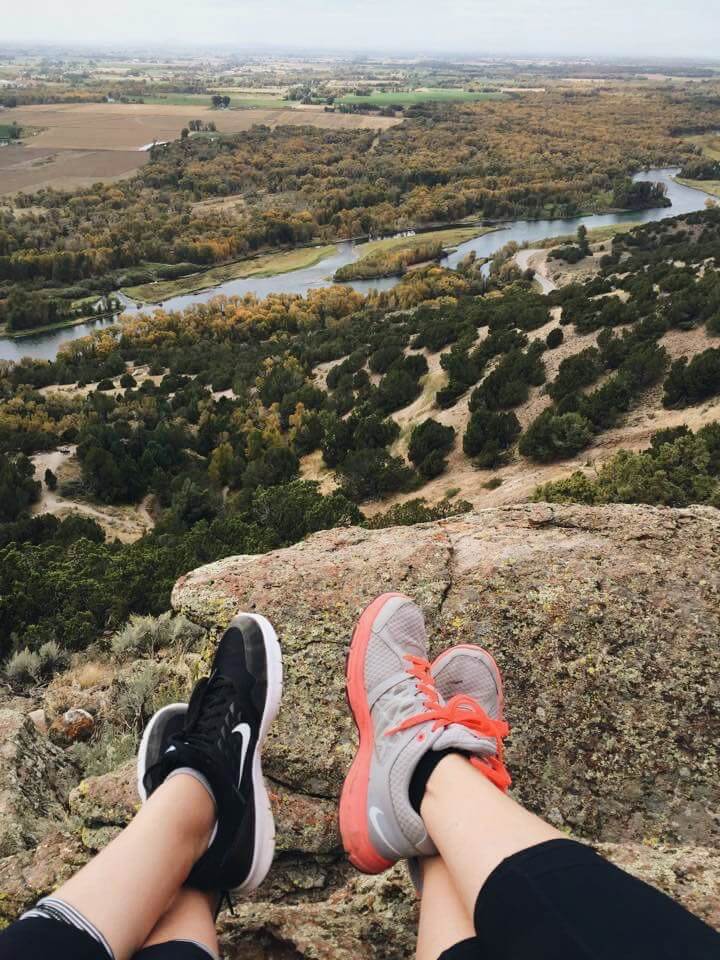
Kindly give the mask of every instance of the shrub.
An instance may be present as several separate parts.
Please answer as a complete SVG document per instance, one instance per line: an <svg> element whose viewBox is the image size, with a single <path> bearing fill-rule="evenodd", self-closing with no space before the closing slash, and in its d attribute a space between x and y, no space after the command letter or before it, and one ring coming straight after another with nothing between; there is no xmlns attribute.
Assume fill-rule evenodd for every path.
<svg viewBox="0 0 720 960"><path fill-rule="evenodd" d="M668 407L682 407L698 403L707 398L720 393L720 349L710 348L688 361L687 357L682 357L673 363L667 377L664 387L663 406Z"/></svg>
<svg viewBox="0 0 720 960"><path fill-rule="evenodd" d="M563 343L564 337L564 333L560 327L555 327L548 334L545 342L548 349L555 349Z"/></svg>
<svg viewBox="0 0 720 960"><path fill-rule="evenodd" d="M514 413L496 413L482 408L473 412L463 438L463 449L468 456L477 458L478 467L491 468L497 465L520 433L520 424Z"/></svg>
<svg viewBox="0 0 720 960"><path fill-rule="evenodd" d="M563 247L553 249L548 253L548 258L562 260L570 264L574 264L579 262L585 258L586 254L580 247L571 244Z"/></svg>
<svg viewBox="0 0 720 960"><path fill-rule="evenodd" d="M105 392L110 391L114 389L114 384L112 380L106 378L99 381L97 385L97 391Z"/></svg>
<svg viewBox="0 0 720 960"><path fill-rule="evenodd" d="M403 408L413 401L421 393L421 388L416 378L406 370L402 368L394 367L384 376L379 385L377 393L378 408L387 414Z"/></svg>
<svg viewBox="0 0 720 960"><path fill-rule="evenodd" d="M5 668L5 673L9 682L15 686L20 688L37 683L40 677L41 661L38 653L25 648L12 655Z"/></svg>
<svg viewBox="0 0 720 960"><path fill-rule="evenodd" d="M28 507L38 499L41 491L41 484L34 479L34 467L29 458L22 454L16 457L12 458L0 453L0 522L15 521L27 511Z"/></svg>
<svg viewBox="0 0 720 960"><path fill-rule="evenodd" d="M355 351L343 361L330 369L326 379L327 386L329 390L334 390L338 385L343 377L349 374L354 374L360 370L365 364L367 357L367 353L365 349Z"/></svg>
<svg viewBox="0 0 720 960"><path fill-rule="evenodd" d="M493 476L486 482L482 484L483 488L491 491L499 488L503 483L503 479L498 476Z"/></svg>
<svg viewBox="0 0 720 960"><path fill-rule="evenodd" d="M254 489L258 487L268 487L288 483L296 476L299 466L299 460L296 454L288 447L280 446L273 446L260 457L249 464L243 476L242 485L247 489Z"/></svg>
<svg viewBox="0 0 720 960"><path fill-rule="evenodd" d="M409 447L409 458L424 479L430 479L441 474L447 465L445 456L452 446L455 438L455 431L453 427L443 425L429 417L423 423L416 426L412 432Z"/></svg>
<svg viewBox="0 0 720 960"><path fill-rule="evenodd" d="M339 469L344 481L341 491L352 500L357 501L369 499L378 499L390 493L409 488L414 478L413 472L401 458L393 457L384 449L351 451L345 458Z"/></svg>
<svg viewBox="0 0 720 960"><path fill-rule="evenodd" d="M720 504L720 489L716 475L710 471L711 455L700 431L695 437L690 433L680 435L673 441L661 442L640 454L622 450L603 466L595 477L589 477L580 472L574 473L567 479L550 483L536 490L534 498L557 502L579 502L589 504L625 502L630 503L644 503L679 507L695 503Z"/></svg>
<svg viewBox="0 0 720 960"><path fill-rule="evenodd" d="M303 416L302 422L296 429L293 440L295 451L299 456L303 456L316 450L321 446L324 436L324 432L321 418L316 414L312 414Z"/></svg>
<svg viewBox="0 0 720 960"><path fill-rule="evenodd" d="M545 368L541 357L542 344L534 344L525 353L521 350L511 350L473 392L469 405L471 411L484 407L490 410L510 409L523 403L529 398L529 385L541 385L545 378Z"/></svg>
<svg viewBox="0 0 720 960"><path fill-rule="evenodd" d="M575 412L558 414L551 410L546 410L533 421L520 439L519 450L522 455L538 462L549 462L570 457L586 447L590 443L593 433L591 426L586 418Z"/></svg>
<svg viewBox="0 0 720 960"><path fill-rule="evenodd" d="M403 355L403 351L401 347L394 345L389 345L380 348L370 355L369 360L369 368L374 373L383 374L387 372L394 363L401 359Z"/></svg>
<svg viewBox="0 0 720 960"><path fill-rule="evenodd" d="M426 357L422 354L411 354L402 361L402 368L417 380L428 373L428 365Z"/></svg>
<svg viewBox="0 0 720 960"><path fill-rule="evenodd" d="M137 384L137 382L133 375L127 372L122 374L119 381L119 385L124 389L130 389L134 388Z"/></svg>
<svg viewBox="0 0 720 960"><path fill-rule="evenodd" d="M309 534L320 530L360 523L363 517L356 505L337 492L324 496L319 493L319 483L301 480L296 480L286 485L256 490L252 503L252 517L268 534L272 534L277 547L298 541Z"/></svg>
<svg viewBox="0 0 720 960"><path fill-rule="evenodd" d="M184 649L190 646L205 632L182 615L174 617L169 611L156 618L149 616L132 616L127 624L111 638L111 648L114 655L119 659L131 658L154 655L160 648L169 647Z"/></svg>
<svg viewBox="0 0 720 960"><path fill-rule="evenodd" d="M37 651L26 647L15 653L8 662L5 668L5 673L10 683L20 688L38 683L50 678L61 669L67 666L69 657L59 646L55 640L48 640L41 645Z"/></svg>
<svg viewBox="0 0 720 960"><path fill-rule="evenodd" d="M80 768L84 777L99 776L116 769L122 764L134 758L137 754L139 737L135 731L126 730L120 731L109 724L103 724L99 733L88 742L76 742L67 751L73 762Z"/></svg>
<svg viewBox="0 0 720 960"><path fill-rule="evenodd" d="M429 506L424 498L416 498L401 504L395 504L384 513L378 514L365 522L364 526L370 529L378 529L395 526L406 526L439 520L469 512L473 509L472 503L463 500L451 502L451 497L447 496L435 506Z"/></svg>
<svg viewBox="0 0 720 960"><path fill-rule="evenodd" d="M599 351L593 346L561 361L557 376L547 389L550 396L557 401L569 394L574 393L594 382L602 371Z"/></svg>
<svg viewBox="0 0 720 960"><path fill-rule="evenodd" d="M38 651L38 655L40 660L40 672L43 677L49 677L67 666L68 662L68 656L66 652L61 649L55 640L50 640L41 645Z"/></svg>

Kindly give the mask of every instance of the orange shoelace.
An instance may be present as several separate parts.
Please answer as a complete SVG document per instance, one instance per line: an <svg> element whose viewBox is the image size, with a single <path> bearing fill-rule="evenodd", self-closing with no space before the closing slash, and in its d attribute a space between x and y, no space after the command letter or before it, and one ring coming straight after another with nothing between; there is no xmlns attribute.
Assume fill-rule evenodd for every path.
<svg viewBox="0 0 720 960"><path fill-rule="evenodd" d="M431 671L431 663L423 658L407 655L408 666L406 670L416 681L418 690L424 695L426 710L404 720L397 726L386 732L388 736L432 720L432 731L454 724L462 725L475 734L495 740L498 755L487 757L472 757L471 762L485 777L504 792L510 787L511 779L504 765L504 752L503 739L509 734L509 725L504 721L491 719L477 701L466 695L460 694L453 697L446 703L442 705Z"/></svg>

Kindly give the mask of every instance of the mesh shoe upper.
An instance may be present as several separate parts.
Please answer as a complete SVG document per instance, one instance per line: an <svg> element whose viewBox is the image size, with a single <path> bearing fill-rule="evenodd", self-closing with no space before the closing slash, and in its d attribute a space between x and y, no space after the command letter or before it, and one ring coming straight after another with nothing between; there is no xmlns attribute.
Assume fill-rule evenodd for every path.
<svg viewBox="0 0 720 960"><path fill-rule="evenodd" d="M496 724L494 744L483 757L475 756L472 762L497 786L505 792L511 784L511 779L504 765L504 752L502 740L509 730L504 721L504 707L502 681L499 670L492 656L481 647L467 644L451 648L436 658L432 666L432 674L439 692L450 703L461 704L466 701L477 705L486 716Z"/></svg>
<svg viewBox="0 0 720 960"><path fill-rule="evenodd" d="M407 598L397 596L388 600L373 623L365 658L365 684L374 732L374 747L369 776L368 797L369 834L376 850L389 861L408 856L433 854L434 846L421 819L409 802L409 785L418 762L428 750L456 749L477 756L492 756L496 750L496 741L491 723L467 697L445 702L434 684L427 658L427 645L424 621L420 609Z"/></svg>

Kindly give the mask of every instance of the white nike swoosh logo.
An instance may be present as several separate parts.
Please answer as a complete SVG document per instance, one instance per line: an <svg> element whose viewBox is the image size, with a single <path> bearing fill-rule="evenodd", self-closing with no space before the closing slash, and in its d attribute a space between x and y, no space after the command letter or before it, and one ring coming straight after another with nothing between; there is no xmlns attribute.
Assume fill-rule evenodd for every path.
<svg viewBox="0 0 720 960"><path fill-rule="evenodd" d="M387 839L380 825L380 821L384 819L384 814L378 807L371 806L369 810L369 818L374 828L389 850L401 857L404 855L394 847Z"/></svg>
<svg viewBox="0 0 720 960"><path fill-rule="evenodd" d="M239 777L238 786L241 781L248 749L250 744L251 734L251 729L248 723L240 722L231 731L232 734L240 734L242 743L241 750L241 759L239 771Z"/></svg>

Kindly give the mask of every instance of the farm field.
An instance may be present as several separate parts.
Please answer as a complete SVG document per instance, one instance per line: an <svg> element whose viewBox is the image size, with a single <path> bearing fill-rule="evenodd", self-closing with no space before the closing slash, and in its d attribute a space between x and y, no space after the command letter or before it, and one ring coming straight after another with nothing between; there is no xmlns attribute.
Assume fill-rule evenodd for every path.
<svg viewBox="0 0 720 960"><path fill-rule="evenodd" d="M500 92L495 93L466 91L458 88L429 88L422 90L416 90L411 92L387 93L374 93L364 96L352 94L339 98L338 103L350 105L360 105L387 106L394 105L407 106L425 102L449 102L458 101L471 102L485 100L503 100L506 95Z"/></svg>
<svg viewBox="0 0 720 960"><path fill-rule="evenodd" d="M0 195L10 195L20 191L30 191L45 187L53 187L57 189L73 189L88 186L99 180L111 182L131 175L149 159L149 153L136 150L55 149L51 147L19 146L14 144L0 149Z"/></svg>
<svg viewBox="0 0 720 960"><path fill-rule="evenodd" d="M393 118L327 113L322 110L267 109L263 110L214 110L210 107L150 104L67 103L63 104L26 106L13 111L13 119L21 126L40 128L40 132L22 147L3 147L0 156L0 195L46 187L64 188L86 186L98 180L110 180L129 175L147 160L148 154L140 150L155 140L175 140L190 120L214 121L220 132L230 134L246 130L259 123L271 126L301 124L333 129L386 129L399 121Z"/></svg>

